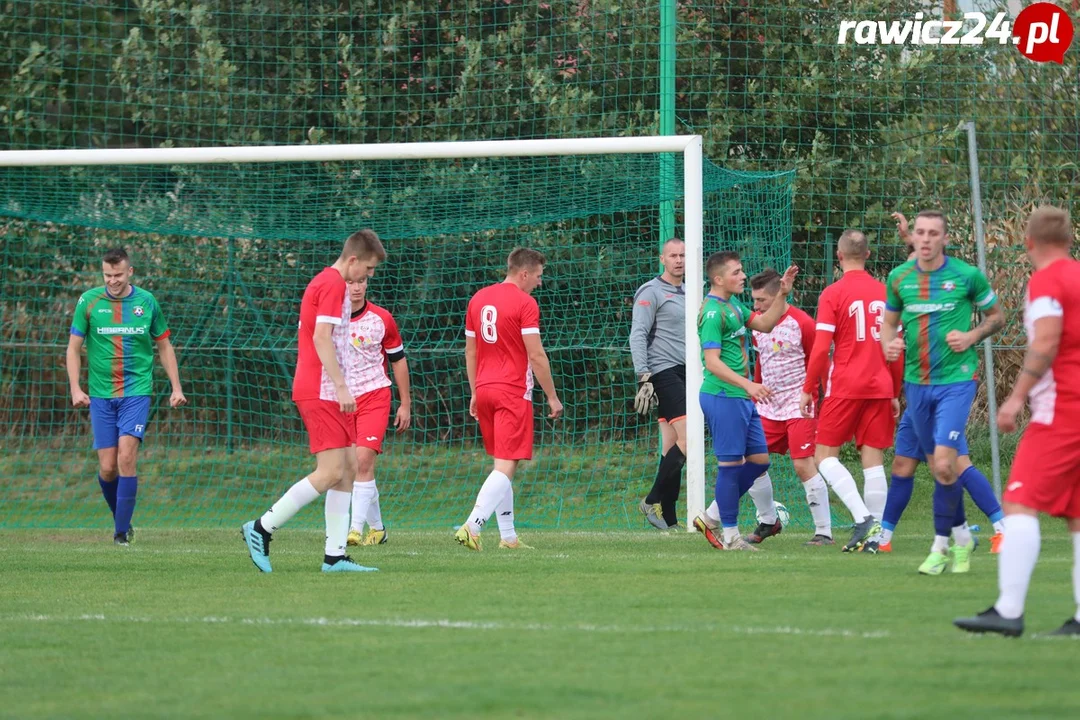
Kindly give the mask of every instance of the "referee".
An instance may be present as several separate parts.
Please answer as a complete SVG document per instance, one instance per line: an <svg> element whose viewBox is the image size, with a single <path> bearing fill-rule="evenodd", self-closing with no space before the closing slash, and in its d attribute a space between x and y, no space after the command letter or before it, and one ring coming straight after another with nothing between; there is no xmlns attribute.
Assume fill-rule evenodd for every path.
<svg viewBox="0 0 1080 720"><path fill-rule="evenodd" d="M685 379L685 294L683 284L685 260L685 247L683 241L673 238L664 243L660 258L665 272L639 287L635 294L629 343L639 386L634 405L637 412L647 416L654 406L658 406L662 446L662 456L652 488L639 505L639 509L649 522L659 530L678 526L676 503L680 494L682 468L685 463L686 432Z"/></svg>

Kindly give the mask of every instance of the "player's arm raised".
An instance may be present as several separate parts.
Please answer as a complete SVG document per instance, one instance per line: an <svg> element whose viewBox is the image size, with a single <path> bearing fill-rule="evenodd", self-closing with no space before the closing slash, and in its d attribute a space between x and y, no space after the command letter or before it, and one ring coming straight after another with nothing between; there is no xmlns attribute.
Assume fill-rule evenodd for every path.
<svg viewBox="0 0 1080 720"><path fill-rule="evenodd" d="M317 354L326 372L334 386L341 412L346 413L353 413L356 408L355 400L348 388L345 379L338 362L332 336L334 324L325 322L317 322L313 332L313 343Z"/></svg>
<svg viewBox="0 0 1080 720"><path fill-rule="evenodd" d="M538 331L522 335L522 337L533 374L546 395L550 410L548 417L552 419L558 418L562 414L563 406L557 395L551 372L549 359L544 349Z"/></svg>
<svg viewBox="0 0 1080 720"><path fill-rule="evenodd" d="M785 309L783 302L774 302L772 307L767 311L749 319L747 326L752 330L765 333L771 332L782 317ZM798 266L790 265L782 277L778 298L786 298L791 291L798 272Z"/></svg>

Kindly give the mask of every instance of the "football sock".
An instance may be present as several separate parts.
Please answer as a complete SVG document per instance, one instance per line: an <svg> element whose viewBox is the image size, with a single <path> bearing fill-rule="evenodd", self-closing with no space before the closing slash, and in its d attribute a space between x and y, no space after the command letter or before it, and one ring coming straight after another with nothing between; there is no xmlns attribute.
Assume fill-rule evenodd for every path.
<svg viewBox="0 0 1080 720"><path fill-rule="evenodd" d="M881 535L880 544L883 545L891 543L891 539L893 535L893 530L883 528Z"/></svg>
<svg viewBox="0 0 1080 720"><path fill-rule="evenodd" d="M138 476L119 476L116 485L116 511L114 517L115 534L127 533L130 529L136 502L138 483Z"/></svg>
<svg viewBox="0 0 1080 720"><path fill-rule="evenodd" d="M665 468L664 460L667 456L666 454L661 456L657 469L653 484L645 498L646 504L655 504L660 502L662 488Z"/></svg>
<svg viewBox="0 0 1080 720"><path fill-rule="evenodd" d="M913 493L914 483L914 477L894 475L888 489L885 506L882 513L881 522L883 529L889 531L890 536L899 522L903 513L910 502Z"/></svg>
<svg viewBox="0 0 1080 720"><path fill-rule="evenodd" d="M743 469L743 466L718 466L715 488L715 498L721 523L724 528L733 527L737 529L738 523L739 501L740 497L739 486L739 476Z"/></svg>
<svg viewBox="0 0 1080 720"><path fill-rule="evenodd" d="M848 471L840 462L838 458L830 457L825 459L820 463L818 468L821 475L847 508L856 522L861 522L871 515L865 504L851 475Z"/></svg>
<svg viewBox="0 0 1080 720"><path fill-rule="evenodd" d="M777 522L777 516L773 496L773 487L771 479L767 471L755 479L748 492L752 499L761 522L770 525Z"/></svg>
<svg viewBox="0 0 1080 720"><path fill-rule="evenodd" d="M820 474L816 474L809 480L803 484L808 504L815 526L815 534L832 537L831 526L831 516L829 502L828 488Z"/></svg>
<svg viewBox="0 0 1080 720"><path fill-rule="evenodd" d="M109 507L111 512L115 519L117 500L118 480L109 481L105 481L99 474L97 479L103 496Z"/></svg>
<svg viewBox="0 0 1080 720"><path fill-rule="evenodd" d="M948 538L954 525L957 512L957 504L963 501L963 488L957 483L946 485L935 480L935 486L932 499L935 535Z"/></svg>
<svg viewBox="0 0 1080 720"><path fill-rule="evenodd" d="M381 509L379 500L380 496L375 479L371 483L374 489L374 493L369 505L367 516L367 523L370 528L376 530L384 530L384 526L381 513Z"/></svg>
<svg viewBox="0 0 1080 720"><path fill-rule="evenodd" d="M321 495L306 477L293 485L260 519L259 524L264 532L271 535L290 520L299 510Z"/></svg>
<svg viewBox="0 0 1080 720"><path fill-rule="evenodd" d="M517 538L514 522L514 508L513 488L510 486L503 498L496 507L495 511L499 528L501 539L506 541L511 542Z"/></svg>
<svg viewBox="0 0 1080 720"><path fill-rule="evenodd" d="M760 464L747 461L741 467L741 471L738 477L739 494L740 498L750 490L761 476L767 472L770 466L770 463ZM771 479L769 479L769 486L771 494Z"/></svg>
<svg viewBox="0 0 1080 720"><path fill-rule="evenodd" d="M370 504L377 493L374 480L362 482L358 481L354 482L351 497L352 508L351 517L351 530L361 532L368 517Z"/></svg>
<svg viewBox="0 0 1080 720"><path fill-rule="evenodd" d="M952 530L952 537L955 544L963 546L968 545L972 540L972 535L966 521L965 523L955 526Z"/></svg>
<svg viewBox="0 0 1080 720"><path fill-rule="evenodd" d="M880 521L883 516L883 511L886 504L888 490L888 486L883 465L863 469L864 483L864 503L874 518Z"/></svg>
<svg viewBox="0 0 1080 720"><path fill-rule="evenodd" d="M959 477L959 481L964 487L977 507L985 514L992 523L1000 522L1003 518L1004 514L990 482L981 471L972 465L965 470Z"/></svg>
<svg viewBox="0 0 1080 720"><path fill-rule="evenodd" d="M493 470L486 479L480 490L473 510L468 521L470 531L474 534L479 534L485 524L511 487L511 482L508 476L498 470Z"/></svg>
<svg viewBox="0 0 1080 720"><path fill-rule="evenodd" d="M663 519L670 525L678 523L676 507L681 491L682 481L682 472L686 457L676 444L664 456L661 462L660 472L662 479L662 486L659 500L663 510Z"/></svg>
<svg viewBox="0 0 1080 720"><path fill-rule="evenodd" d="M722 532L723 538L723 542L726 546L740 537L740 532L738 527L736 526L731 527L725 526Z"/></svg>
<svg viewBox="0 0 1080 720"><path fill-rule="evenodd" d="M344 556L349 528L349 513L352 493L332 489L327 491L325 499L325 519L326 531L325 556L331 558Z"/></svg>
<svg viewBox="0 0 1080 720"><path fill-rule="evenodd" d="M1038 518L1028 515L1018 514L1006 516L1006 530L999 556L999 597L994 607L1003 618L1013 619L1022 616L1029 584L1040 550L1041 538Z"/></svg>
<svg viewBox="0 0 1080 720"><path fill-rule="evenodd" d="M714 499L706 509L704 514L706 521L706 525L714 529L720 525L721 521L718 505Z"/></svg>
<svg viewBox="0 0 1080 720"><path fill-rule="evenodd" d="M1074 598L1077 604L1077 612L1074 618L1080 623L1080 532L1073 532L1072 536L1074 548L1074 562L1072 575L1074 590Z"/></svg>
<svg viewBox="0 0 1080 720"><path fill-rule="evenodd" d="M995 522L992 522L992 526L995 532L996 533L1000 533L1004 534L1005 526L1004 520L1000 520Z"/></svg>

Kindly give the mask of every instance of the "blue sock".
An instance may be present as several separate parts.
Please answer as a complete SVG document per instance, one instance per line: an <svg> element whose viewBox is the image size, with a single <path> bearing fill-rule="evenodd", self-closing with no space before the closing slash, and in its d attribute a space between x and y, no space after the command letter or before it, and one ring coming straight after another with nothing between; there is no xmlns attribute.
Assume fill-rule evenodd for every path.
<svg viewBox="0 0 1080 720"><path fill-rule="evenodd" d="M740 498L747 493L757 479L770 468L770 463L760 464L747 461L741 466L738 480L739 496Z"/></svg>
<svg viewBox="0 0 1080 720"><path fill-rule="evenodd" d="M138 482L137 476L120 476L117 481L116 500L117 506L115 516L115 533L125 533L130 530L133 513L135 508Z"/></svg>
<svg viewBox="0 0 1080 720"><path fill-rule="evenodd" d="M97 478L104 498L106 501L114 518L116 513L118 481L114 480L110 482L105 481L99 474Z"/></svg>
<svg viewBox="0 0 1080 720"><path fill-rule="evenodd" d="M881 524L884 529L893 531L900 520L903 513L910 502L913 493L914 483L914 478L892 474Z"/></svg>
<svg viewBox="0 0 1080 720"><path fill-rule="evenodd" d="M739 490L739 477L742 470L742 466L718 466L715 490L715 496L723 527L738 527L739 500L741 494Z"/></svg>
<svg viewBox="0 0 1080 720"><path fill-rule="evenodd" d="M994 492L991 484L984 474L974 466L969 466L960 476L958 482L962 484L976 505L989 519L992 523L1002 520L1004 516L1001 506Z"/></svg>
<svg viewBox="0 0 1080 720"><path fill-rule="evenodd" d="M951 485L945 485L936 481L932 498L935 534L939 536L949 537L957 515L957 505L963 501L963 489L958 482Z"/></svg>

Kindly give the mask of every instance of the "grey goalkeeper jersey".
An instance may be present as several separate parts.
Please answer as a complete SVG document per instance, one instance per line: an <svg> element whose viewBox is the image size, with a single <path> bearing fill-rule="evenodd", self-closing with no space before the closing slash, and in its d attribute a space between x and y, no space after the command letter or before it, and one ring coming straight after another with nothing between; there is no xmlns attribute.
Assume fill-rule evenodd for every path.
<svg viewBox="0 0 1080 720"><path fill-rule="evenodd" d="M675 286L657 277L640 286L634 297L632 324L629 342L636 374L657 373L672 367L685 364L685 294L683 286Z"/></svg>

